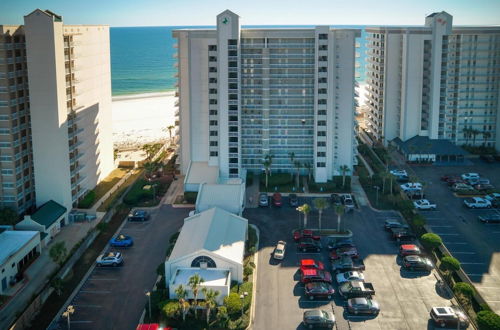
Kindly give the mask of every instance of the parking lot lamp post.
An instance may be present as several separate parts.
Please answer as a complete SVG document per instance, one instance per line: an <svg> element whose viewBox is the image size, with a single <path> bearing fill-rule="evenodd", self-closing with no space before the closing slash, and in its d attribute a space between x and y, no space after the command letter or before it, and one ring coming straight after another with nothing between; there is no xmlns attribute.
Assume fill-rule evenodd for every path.
<svg viewBox="0 0 500 330"><path fill-rule="evenodd" d="M242 294L240 295L241 305L241 315L243 318L243 299L246 297Z"/></svg>
<svg viewBox="0 0 500 330"><path fill-rule="evenodd" d="M380 187L378 186L374 186L374 188L376 191L376 204L378 207L378 203L379 193Z"/></svg>
<svg viewBox="0 0 500 330"><path fill-rule="evenodd" d="M149 314L149 320L151 323L151 293L152 292L148 291L145 293L148 298Z"/></svg>
<svg viewBox="0 0 500 330"><path fill-rule="evenodd" d="M68 330L70 329L70 315L72 315L73 314L75 310L73 305L69 305L66 310L62 315L67 318L67 322Z"/></svg>

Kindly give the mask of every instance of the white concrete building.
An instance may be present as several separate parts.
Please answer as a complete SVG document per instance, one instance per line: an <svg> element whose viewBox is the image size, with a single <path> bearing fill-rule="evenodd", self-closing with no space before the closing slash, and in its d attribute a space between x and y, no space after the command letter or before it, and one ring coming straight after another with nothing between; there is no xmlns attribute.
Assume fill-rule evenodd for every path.
<svg viewBox="0 0 500 330"><path fill-rule="evenodd" d="M4 296L10 284L15 284L18 273L22 272L27 264L41 252L40 235L39 231L18 231L6 230L0 233L0 294Z"/></svg>
<svg viewBox="0 0 500 330"><path fill-rule="evenodd" d="M500 27L470 27L452 26L453 17L444 11L427 16L423 27L367 27L367 84L367 116L369 133L377 140L384 139L384 143L399 137L403 142L415 136L427 136L431 139L447 139L458 145L468 144L481 145L499 148L500 144L500 103L498 102L500 78Z"/></svg>
<svg viewBox="0 0 500 330"><path fill-rule="evenodd" d="M165 279L171 299L176 299L175 289L181 284L188 290L188 298L192 300L193 296L187 283L191 276L197 273L206 281L201 286L221 291L218 302L222 302L224 297L229 294L231 281L236 281L240 283L243 281L243 262L248 224L247 220L219 208L213 208L185 219L181 231L171 255L165 263ZM201 292L198 298L203 299Z"/></svg>
<svg viewBox="0 0 500 330"><path fill-rule="evenodd" d="M196 214L212 208L217 207L241 217L244 209L246 185L244 181L240 179L230 179L235 182L228 181L228 182L221 184L212 184L204 183L200 185L195 206Z"/></svg>
<svg viewBox="0 0 500 330"><path fill-rule="evenodd" d="M52 199L68 209L72 208L87 191L94 188L98 182L106 177L114 169L112 136L109 26L63 25L62 17L51 12L37 9L25 17L25 31L28 72L34 171L35 177L36 203L38 207Z"/></svg>
<svg viewBox="0 0 500 330"><path fill-rule="evenodd" d="M262 162L266 155L273 155L272 170L294 171L295 167L290 158L290 152L295 154L294 160L312 167L316 182L324 182L339 174L339 169L343 164L351 168L355 163L356 143L354 131L355 89L355 39L360 36L360 31L355 29L333 29L328 26L318 26L314 28L270 29L241 29L239 16L227 10L217 16L217 29L189 30L177 30L172 33L178 41L178 66L180 158L182 174L186 174L192 162L207 162L211 166L218 167L220 178L241 177L243 170L258 172L263 170Z"/></svg>

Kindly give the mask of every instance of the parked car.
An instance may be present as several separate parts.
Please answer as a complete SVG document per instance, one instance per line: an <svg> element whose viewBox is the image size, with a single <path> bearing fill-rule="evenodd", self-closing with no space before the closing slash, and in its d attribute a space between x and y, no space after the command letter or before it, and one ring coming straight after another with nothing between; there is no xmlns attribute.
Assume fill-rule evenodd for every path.
<svg viewBox="0 0 500 330"><path fill-rule="evenodd" d="M354 298L348 299L347 307L347 311L352 314L359 314L378 315L380 311L379 305L376 301L369 298L363 297Z"/></svg>
<svg viewBox="0 0 500 330"><path fill-rule="evenodd" d="M264 207L270 206L269 205L269 199L267 193L260 193L259 196L259 206Z"/></svg>
<svg viewBox="0 0 500 330"><path fill-rule="evenodd" d="M274 251L273 255L274 259L281 260L283 260L285 255L286 245L286 243L287 242L279 240L277 244Z"/></svg>
<svg viewBox="0 0 500 330"><path fill-rule="evenodd" d="M459 176L454 174L450 175L451 174L449 174L441 176L440 180L446 182L450 179L459 178Z"/></svg>
<svg viewBox="0 0 500 330"><path fill-rule="evenodd" d="M454 183L452 187L452 191L456 192L465 191L473 191L474 189L473 187L467 184L463 183Z"/></svg>
<svg viewBox="0 0 500 330"><path fill-rule="evenodd" d="M495 157L492 155L481 155L480 158L481 159L488 163L494 163L495 161Z"/></svg>
<svg viewBox="0 0 500 330"><path fill-rule="evenodd" d="M298 198L296 194L289 194L289 203L291 207L297 207L299 205Z"/></svg>
<svg viewBox="0 0 500 330"><path fill-rule="evenodd" d="M416 237L409 229L403 228L391 228L391 234L392 238L399 242L406 241L413 241Z"/></svg>
<svg viewBox="0 0 500 330"><path fill-rule="evenodd" d="M309 297L310 301L317 298L330 299L333 297L334 293L335 292L333 288L330 284L323 282L311 282L306 284L304 288L305 294L305 296Z"/></svg>
<svg viewBox="0 0 500 330"><path fill-rule="evenodd" d="M495 189L495 187L493 185L489 184L477 184L473 186L477 191L481 191L482 192Z"/></svg>
<svg viewBox="0 0 500 330"><path fill-rule="evenodd" d="M431 202L426 199L422 199L418 200L413 202L413 203L416 209L421 210L436 210L436 204L431 203Z"/></svg>
<svg viewBox="0 0 500 330"><path fill-rule="evenodd" d="M408 176L407 171L403 169L393 169L395 170L390 170L390 174L394 175L395 176Z"/></svg>
<svg viewBox="0 0 500 330"><path fill-rule="evenodd" d="M434 267L434 266L431 261L427 258L419 256L414 255L410 255L403 258L403 266L405 269L413 271L416 270L431 271Z"/></svg>
<svg viewBox="0 0 500 330"><path fill-rule="evenodd" d="M463 184L467 183L465 181L460 178L462 177L453 177L455 178L450 178L447 180L446 181L449 187L450 185L450 187L457 183L465 183Z"/></svg>
<svg viewBox="0 0 500 330"><path fill-rule="evenodd" d="M342 201L340 196L337 194L331 194L331 203L333 206L337 206L342 205Z"/></svg>
<svg viewBox="0 0 500 330"><path fill-rule="evenodd" d="M407 225L402 223L398 220L392 219L386 219L385 222L384 226L386 230L390 230L392 228L402 228L407 229L410 227Z"/></svg>
<svg viewBox="0 0 500 330"><path fill-rule="evenodd" d="M119 266L123 264L123 260L122 255L120 252L107 252L109 253L99 255L96 261L96 265L97 267L106 266L112 266L114 267Z"/></svg>
<svg viewBox="0 0 500 330"><path fill-rule="evenodd" d="M314 235L313 231L312 230L304 229L302 230L298 230L294 231L293 235L294 241L298 242L300 240L303 238L311 238L315 240L320 240L320 236L318 235Z"/></svg>
<svg viewBox="0 0 500 330"><path fill-rule="evenodd" d="M150 219L150 215L147 211L143 210L134 210L129 213L128 218L129 221L139 221L141 222L146 221Z"/></svg>
<svg viewBox="0 0 500 330"><path fill-rule="evenodd" d="M330 252L329 256L330 260L336 260L342 257L343 256L348 256L352 258L357 258L360 256L356 247L342 247L334 250Z"/></svg>
<svg viewBox="0 0 500 330"><path fill-rule="evenodd" d="M396 176L396 182L403 183L405 183L409 181L409 176L405 175L398 175L400 176Z"/></svg>
<svg viewBox="0 0 500 330"><path fill-rule="evenodd" d="M339 294L345 299L348 299L358 297L370 297L376 294L372 283L368 283L360 281L349 281L341 284L338 289Z"/></svg>
<svg viewBox="0 0 500 330"><path fill-rule="evenodd" d="M342 202L342 203L345 207L346 211L352 210L355 208L354 201L352 197L353 196L349 194L345 194L341 196Z"/></svg>
<svg viewBox="0 0 500 330"><path fill-rule="evenodd" d="M413 244L404 244L400 246L399 253L400 256L403 257L411 255L419 255L421 254L421 250L420 249L417 245Z"/></svg>
<svg viewBox="0 0 500 330"><path fill-rule="evenodd" d="M364 281L364 275L362 272L354 271L349 271L344 273L340 273L336 275L336 280L338 284L340 284L351 281Z"/></svg>
<svg viewBox="0 0 500 330"><path fill-rule="evenodd" d="M327 246L330 251L340 248L352 247L356 247L355 246L352 239L350 238L330 238L328 241Z"/></svg>
<svg viewBox="0 0 500 330"><path fill-rule="evenodd" d="M493 193L489 194L483 197L485 198L485 199L490 201L491 202L496 201L500 201L500 193Z"/></svg>
<svg viewBox="0 0 500 330"><path fill-rule="evenodd" d="M281 207L282 205L282 196L279 192L275 192L272 197L272 199L273 205L277 207Z"/></svg>
<svg viewBox="0 0 500 330"><path fill-rule="evenodd" d="M323 262L313 259L303 259L301 260L300 261L300 268L303 269L313 269L324 270L325 268Z"/></svg>
<svg viewBox="0 0 500 330"><path fill-rule="evenodd" d="M312 310L308 311L305 311L303 315L303 323L305 327L312 328L316 327L333 329L335 322L335 318L333 312L330 310Z"/></svg>
<svg viewBox="0 0 500 330"><path fill-rule="evenodd" d="M416 182L414 183L407 183L400 185L400 187L404 192L411 191L418 191L422 190L422 187L421 183Z"/></svg>
<svg viewBox="0 0 500 330"><path fill-rule="evenodd" d="M479 220L484 223L500 223L500 214L494 213L490 214L484 215L478 217Z"/></svg>
<svg viewBox="0 0 500 330"><path fill-rule="evenodd" d="M467 329L470 323L468 319L463 311L456 307L433 307L430 312L430 316L433 321L437 325L441 327Z"/></svg>
<svg viewBox="0 0 500 330"><path fill-rule="evenodd" d="M348 256L344 256L339 259L332 262L332 271L333 271L337 273L341 273L349 271L363 271L365 270L365 266L363 260L360 258L356 259L352 259L352 258Z"/></svg>
<svg viewBox="0 0 500 330"><path fill-rule="evenodd" d="M461 177L463 180L467 180L475 178L475 179L479 179L480 177L481 176L477 173L465 173L461 175Z"/></svg>
<svg viewBox="0 0 500 330"><path fill-rule="evenodd" d="M301 250L303 252L320 252L322 248L320 241L312 238L301 238L297 244L297 249Z"/></svg>
<svg viewBox="0 0 500 330"><path fill-rule="evenodd" d="M134 243L132 237L119 234L121 235L119 235L115 237L110 240L110 246L115 247L128 247L133 246Z"/></svg>
<svg viewBox="0 0 500 330"><path fill-rule="evenodd" d="M302 269L300 270L301 276L301 282L303 283L316 282L321 282L332 283L332 278L330 272L326 271L327 270L307 269Z"/></svg>
<svg viewBox="0 0 500 330"><path fill-rule="evenodd" d="M464 200L464 204L466 207L474 209L479 208L491 208L492 205L490 201L486 199L479 197L470 197L472 198L467 198Z"/></svg>

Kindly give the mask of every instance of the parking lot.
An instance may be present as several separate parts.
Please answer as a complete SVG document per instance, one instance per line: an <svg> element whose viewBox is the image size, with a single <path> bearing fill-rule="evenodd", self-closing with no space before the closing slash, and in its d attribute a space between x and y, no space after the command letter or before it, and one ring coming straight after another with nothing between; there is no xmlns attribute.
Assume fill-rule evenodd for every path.
<svg viewBox="0 0 500 330"><path fill-rule="evenodd" d="M390 239L383 227L384 219L397 217L391 212L375 212L367 207L349 213L344 216L345 227L351 229L354 234L353 239L366 265L365 281L373 284L376 292L374 299L379 302L381 310L377 317L350 316L344 313L344 301L336 292L333 301L311 301L304 297L304 287L299 281L299 260L310 256L322 260L328 268L330 264L326 248L319 254L297 253L291 232L299 226L299 213L288 205L286 198L283 208L246 209L244 215L252 223L258 226L260 231L260 244L258 264L256 304L254 329L302 329L302 316L304 311L310 309L326 309L333 310L337 321L337 329L385 329L434 329L433 323L429 319L429 310L435 306L451 306L449 292L437 289L435 273L406 272L400 269L397 253L399 245ZM273 260L271 255L277 240L287 240L287 249L285 259L280 262ZM324 228L336 228L336 217L331 208L324 211L322 223ZM313 211L309 214L308 228L318 228L317 212ZM333 286L337 291L337 286L334 282ZM307 200L300 200L301 205ZM325 238L322 246L326 246Z"/></svg>
<svg viewBox="0 0 500 330"><path fill-rule="evenodd" d="M456 197L445 183L439 180L442 175L460 174L468 172L476 172L489 179L495 187L500 188L500 163L486 163L480 160L475 160L474 165L466 166L440 167L442 166L424 167L412 166L410 170L414 172L422 181L426 183L425 194L430 201L437 204L437 211L421 212L425 217L430 228L442 237L443 241L448 249L461 263L463 269L492 309L499 313L500 307L500 224L485 224L478 221L478 216L488 213L500 213L499 209L482 210L478 209L467 209L463 204L464 197Z"/></svg>
<svg viewBox="0 0 500 330"><path fill-rule="evenodd" d="M134 238L134 246L129 248L108 248L107 251L119 251L123 253L124 264L120 267L96 267L81 288L71 303L75 307L75 312L71 317L71 329L135 329L147 300L145 292L152 289L157 277L156 268L164 260L169 237L181 227L184 218L188 215L189 209L178 209L165 205L151 212L151 220L144 222L127 222L120 233ZM60 322L61 328L66 328L66 319L61 318Z"/></svg>

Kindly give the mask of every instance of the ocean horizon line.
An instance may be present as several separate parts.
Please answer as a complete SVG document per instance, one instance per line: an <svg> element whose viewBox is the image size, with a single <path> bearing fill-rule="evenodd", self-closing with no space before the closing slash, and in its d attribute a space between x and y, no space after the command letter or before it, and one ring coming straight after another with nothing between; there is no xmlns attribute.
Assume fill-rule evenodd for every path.
<svg viewBox="0 0 500 330"><path fill-rule="evenodd" d="M148 98L161 97L170 96L174 96L175 92L175 89L170 89L166 90L159 91L143 92L129 93L123 94L112 94L112 102L119 101Z"/></svg>

